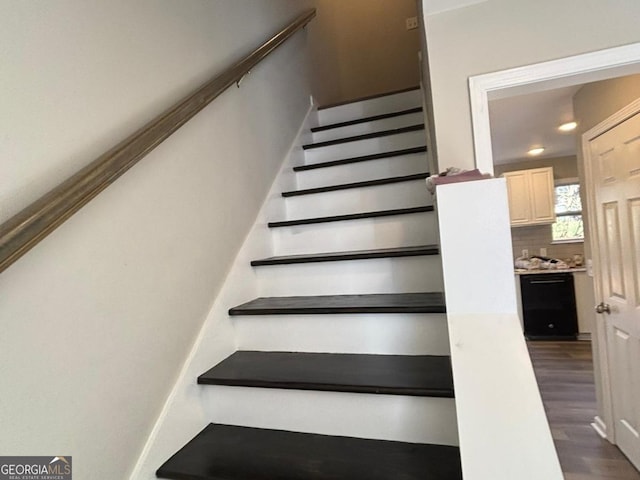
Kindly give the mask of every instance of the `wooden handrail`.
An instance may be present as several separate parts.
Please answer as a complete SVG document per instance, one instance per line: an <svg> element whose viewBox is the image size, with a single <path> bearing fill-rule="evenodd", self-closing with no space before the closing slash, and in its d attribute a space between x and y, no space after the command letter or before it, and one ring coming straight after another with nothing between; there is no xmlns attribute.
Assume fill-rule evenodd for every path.
<svg viewBox="0 0 640 480"><path fill-rule="evenodd" d="M254 51L206 83L114 147L93 161L74 175L18 213L0 226L0 272L2 272L134 165L228 88L242 79L246 74L269 54L313 19L317 11L313 9L304 13Z"/></svg>

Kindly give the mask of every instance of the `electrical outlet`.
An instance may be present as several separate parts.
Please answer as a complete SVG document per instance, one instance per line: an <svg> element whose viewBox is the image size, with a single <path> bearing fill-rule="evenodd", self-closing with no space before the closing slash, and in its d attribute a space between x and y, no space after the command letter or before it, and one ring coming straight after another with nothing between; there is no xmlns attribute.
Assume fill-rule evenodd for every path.
<svg viewBox="0 0 640 480"><path fill-rule="evenodd" d="M523 249L522 252L522 257L527 258L529 257L529 253L528 249Z"/></svg>
<svg viewBox="0 0 640 480"><path fill-rule="evenodd" d="M406 29L409 30L417 29L418 27L418 22L417 17L411 17L406 19Z"/></svg>
<svg viewBox="0 0 640 480"><path fill-rule="evenodd" d="M547 248L543 247L541 247L540 250L540 256L545 257L547 256Z"/></svg>

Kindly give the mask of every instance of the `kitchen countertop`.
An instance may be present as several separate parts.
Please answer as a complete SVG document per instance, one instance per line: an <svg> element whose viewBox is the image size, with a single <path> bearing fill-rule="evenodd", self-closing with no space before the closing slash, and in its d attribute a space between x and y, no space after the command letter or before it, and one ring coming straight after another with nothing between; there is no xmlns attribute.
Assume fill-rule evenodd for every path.
<svg viewBox="0 0 640 480"><path fill-rule="evenodd" d="M542 274L553 273L567 273L582 272L586 272L586 267L575 267L577 268L555 269L536 269L532 270L516 269L514 273L517 275Z"/></svg>

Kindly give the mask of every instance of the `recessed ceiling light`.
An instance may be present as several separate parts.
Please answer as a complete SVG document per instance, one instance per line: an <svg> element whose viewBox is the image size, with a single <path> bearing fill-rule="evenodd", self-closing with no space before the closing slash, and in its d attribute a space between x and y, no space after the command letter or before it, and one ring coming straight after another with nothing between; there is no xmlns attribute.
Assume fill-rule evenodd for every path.
<svg viewBox="0 0 640 480"><path fill-rule="evenodd" d="M527 153L531 156L535 156L539 155L543 153L545 149L544 147L533 147L535 148L531 148Z"/></svg>
<svg viewBox="0 0 640 480"><path fill-rule="evenodd" d="M568 132L572 131L577 127L577 123L574 121L570 122L568 122L563 124L558 127L558 131L559 130L563 132Z"/></svg>

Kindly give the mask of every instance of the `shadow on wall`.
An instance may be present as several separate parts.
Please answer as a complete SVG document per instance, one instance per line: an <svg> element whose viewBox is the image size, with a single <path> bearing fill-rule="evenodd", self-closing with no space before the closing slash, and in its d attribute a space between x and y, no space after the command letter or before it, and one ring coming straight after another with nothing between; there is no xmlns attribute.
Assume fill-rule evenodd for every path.
<svg viewBox="0 0 640 480"><path fill-rule="evenodd" d="M373 2L369 0L317 0L317 18L309 27L312 53L311 74L313 95L318 105L323 106L419 85L419 73L418 52L420 48L419 29L406 29L406 19L417 16L416 0L380 0Z"/></svg>

